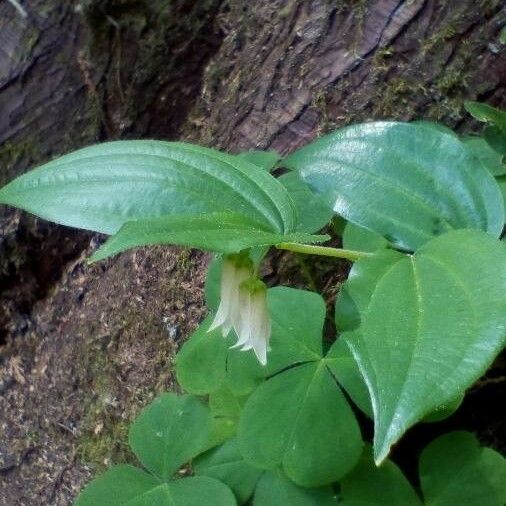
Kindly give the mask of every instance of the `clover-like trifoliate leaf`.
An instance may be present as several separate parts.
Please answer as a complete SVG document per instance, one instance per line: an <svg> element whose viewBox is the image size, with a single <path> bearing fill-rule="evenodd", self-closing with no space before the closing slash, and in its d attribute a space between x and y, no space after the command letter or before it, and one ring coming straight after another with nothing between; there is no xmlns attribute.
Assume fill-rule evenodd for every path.
<svg viewBox="0 0 506 506"><path fill-rule="evenodd" d="M453 432L444 435L431 442L424 450L421 456L419 469L421 485L426 504L433 506L463 505L474 506L503 506L506 502L506 459L495 451L489 448L481 448L476 438L472 434L465 432Z"/></svg>
<svg viewBox="0 0 506 506"><path fill-rule="evenodd" d="M278 469L274 471L265 471L262 475L257 485L254 496L253 506L271 506L275 505L304 506L337 506L337 499L336 495L330 486L326 486L314 488L307 488L298 486L285 476L282 470Z"/></svg>
<svg viewBox="0 0 506 506"><path fill-rule="evenodd" d="M299 172L302 178L311 188L324 196L331 204L335 212L352 222L380 234L393 244L405 250L415 250L432 238L454 229L476 229L486 231L495 237L499 236L504 224L504 207L497 185L492 176L456 136L421 125L393 122L373 122L346 127L323 137L293 153L284 160L284 165Z"/></svg>
<svg viewBox="0 0 506 506"><path fill-rule="evenodd" d="M352 469L360 455L362 448L360 430L350 407L335 380L328 369L324 360L300 365L281 372L260 385L249 397L243 409L238 429L241 451L246 461L255 466L271 470L281 466L288 477L300 486L319 486L332 483Z"/></svg>
<svg viewBox="0 0 506 506"><path fill-rule="evenodd" d="M358 465L340 481L342 506L457 506L503 506L506 501L506 459L490 448L480 448L478 441L472 434L464 432L453 432L444 435L431 442L423 451L419 463L419 469L421 488L423 495L423 502L398 467L388 459L378 467L374 463L370 449L366 449Z"/></svg>
<svg viewBox="0 0 506 506"><path fill-rule="evenodd" d="M374 452L378 464L386 457L391 447L409 427L440 407L455 400L482 375L506 342L506 245L482 232L465 230L452 232L432 240L411 256L402 256L396 261L380 252L377 257L366 258L356 263L354 268L372 272L370 286L363 280L362 289L348 290L352 302L356 301L355 308L358 324L352 332L346 332L342 337L350 348L368 387L373 407L375 423ZM370 270L367 266L370 262L379 264Z"/></svg>
<svg viewBox="0 0 506 506"><path fill-rule="evenodd" d="M180 396L170 393L165 393L156 398L148 407L144 409L131 426L129 433L129 443L138 458L149 471L162 480L168 480L177 469L204 450L208 442L212 426L212 419L210 409L193 396Z"/></svg>
<svg viewBox="0 0 506 506"><path fill-rule="evenodd" d="M212 318L207 319L182 347L176 359L176 370L179 382L189 392L196 394L205 394L218 390L224 383L236 395L245 395L252 391L264 378L294 363L322 359L322 340L321 336L325 311L325 305L323 299L315 293L283 287L268 289L267 299L272 328L270 349L266 366L260 365L253 353L229 348L236 342L232 332L228 338L223 338L219 329L207 333Z"/></svg>
<svg viewBox="0 0 506 506"><path fill-rule="evenodd" d="M215 448L198 457L193 464L193 468L196 474L210 477L221 481L227 485L235 494L240 504L244 503L252 496L259 479L263 472L263 470L252 466L244 460L240 451L237 439L234 438L227 441L221 446Z"/></svg>
<svg viewBox="0 0 506 506"><path fill-rule="evenodd" d="M284 234L294 231L296 216L294 206L284 186L266 171L240 157L186 143L142 140L110 142L84 148L47 163L19 177L0 190L0 203L9 204L26 210L43 218L66 225L114 235L127 222L167 216L182 215L193 216L201 214L232 212L258 223L271 232Z"/></svg>

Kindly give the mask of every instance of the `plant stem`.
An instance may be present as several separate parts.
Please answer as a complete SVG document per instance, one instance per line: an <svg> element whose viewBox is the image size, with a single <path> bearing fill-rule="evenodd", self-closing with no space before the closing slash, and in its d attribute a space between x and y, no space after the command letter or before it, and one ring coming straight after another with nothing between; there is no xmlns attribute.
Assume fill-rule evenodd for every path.
<svg viewBox="0 0 506 506"><path fill-rule="evenodd" d="M327 247L294 243L287 242L278 244L275 246L277 249L291 251L299 253L340 258L352 261L356 261L364 257L371 256L371 253L342 249Z"/></svg>

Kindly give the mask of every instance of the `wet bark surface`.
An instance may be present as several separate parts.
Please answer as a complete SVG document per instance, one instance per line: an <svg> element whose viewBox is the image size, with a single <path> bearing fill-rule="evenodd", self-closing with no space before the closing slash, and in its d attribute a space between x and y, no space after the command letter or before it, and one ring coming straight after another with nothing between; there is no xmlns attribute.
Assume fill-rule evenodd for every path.
<svg viewBox="0 0 506 506"><path fill-rule="evenodd" d="M497 37L506 17L501 1L369 0L337 0L253 2L133 0L84 1L78 4L48 0L30 1L26 20L6 1L0 3L0 183L56 155L100 140L141 137L168 139L181 138L232 151L260 147L289 152L323 132L353 122L375 119L436 119L465 131L477 127L464 116L462 101L479 98L496 105L505 105L506 58ZM38 221L22 213L4 208L0 212L0 472L0 504L67 505L91 475L111 463L131 460L125 444L128 422L159 390L176 389L171 362L178 347L204 315L202 291L207 256L170 247L131 252L92 268L83 261L103 238ZM505 392L505 363L499 359L487 377L472 388L463 406L448 422L413 429L393 455L412 473L418 449L436 434L455 427L476 431L483 441L505 451L505 417L499 401ZM319 265L308 265L315 279L304 277L290 256L273 257L268 279L304 287L313 282L331 298L346 266L325 266L325 277L317 275Z"/></svg>

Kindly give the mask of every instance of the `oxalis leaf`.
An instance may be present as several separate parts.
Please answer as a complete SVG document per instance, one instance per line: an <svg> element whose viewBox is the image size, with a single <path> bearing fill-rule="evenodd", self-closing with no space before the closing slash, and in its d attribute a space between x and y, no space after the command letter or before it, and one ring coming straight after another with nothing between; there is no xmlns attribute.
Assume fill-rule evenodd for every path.
<svg viewBox="0 0 506 506"><path fill-rule="evenodd" d="M337 505L337 497L330 486L314 488L305 488L298 486L286 477L281 469L276 469L272 471L265 471L254 467L247 463L242 456L237 439L231 439L220 447L212 450L203 455L196 460L193 467L197 475L208 476L220 480L233 490L240 504L243 504L253 495L253 506L333 506Z"/></svg>
<svg viewBox="0 0 506 506"><path fill-rule="evenodd" d="M120 465L114 467L90 483L82 492L76 502L74 506L144 506L148 505L165 506L201 506L205 504L209 506L237 506L236 501L230 489L222 483L209 477L192 477L170 482L162 482L141 470L129 465Z"/></svg>
<svg viewBox="0 0 506 506"><path fill-rule="evenodd" d="M283 165L298 171L304 181L328 200L336 213L356 224L379 234L401 249L415 250L432 238L453 229L469 228L487 231L496 238L502 230L504 221L504 208L498 187L491 175L464 145L453 135L422 125L392 122L374 122L344 128L321 138L295 152L284 160Z"/></svg>
<svg viewBox="0 0 506 506"><path fill-rule="evenodd" d="M396 465L387 460L380 467L376 467L368 451L364 452L359 464L341 481L342 506L408 506L415 506L424 504L428 506L452 506L456 505L477 506L504 506L506 499L506 460L499 454L490 448L481 448L475 437L467 432L453 432L444 435L431 442L424 450L420 458L419 469L423 502Z"/></svg>
<svg viewBox="0 0 506 506"><path fill-rule="evenodd" d="M325 305L321 297L314 293L283 287L268 289L267 301L271 318L272 331L268 361L265 367L260 365L252 352L243 352L230 348L237 340L231 335L226 339L222 337L220 330L206 332L211 322L211 317L205 321L183 346L176 358L176 369L178 380L184 389L195 394L204 394L217 391L225 384L235 395L245 395L251 392L264 378L277 372L297 361L308 361L321 359L322 353L322 342L321 335L325 310Z"/></svg>
<svg viewBox="0 0 506 506"><path fill-rule="evenodd" d="M347 284L347 302L337 304L337 314L343 316L342 329L346 331L343 336L360 368L370 394L375 419L374 453L378 464L388 455L390 448L408 428L442 405L454 402L487 368L504 345L506 332L506 245L481 232L465 230L451 232L429 242L412 256L404 256L386 251L359 261L354 265L366 275L352 276Z"/></svg>
<svg viewBox="0 0 506 506"><path fill-rule="evenodd" d="M19 177L0 190L0 203L9 204L26 210L43 218L66 225L111 234L115 233L127 222L171 215L194 215L212 213L233 212L262 225L267 230L277 233L288 233L295 230L296 213L292 202L283 186L266 171L241 158L214 150L184 143L142 140L109 142L81 149L50 162Z"/></svg>
<svg viewBox="0 0 506 506"><path fill-rule="evenodd" d="M169 481L175 471L183 464L205 450L211 430L211 412L197 398L190 396L177 396L171 393L166 393L155 399L138 417L131 426L129 434L129 443L136 455L150 473L129 465L117 465L92 481L83 489L76 502L76 506L141 506L150 504L160 506L200 506L204 504L211 506L235 506L236 502L231 490L221 482L208 477L193 477Z"/></svg>
<svg viewBox="0 0 506 506"><path fill-rule="evenodd" d="M306 243L323 242L329 239L329 236L298 233L281 234L272 232L236 213L211 213L203 215L191 216L187 215L155 218L128 222L114 235L90 258L91 263L100 260L132 248L150 245L182 245L222 253L232 253L248 248L274 245L285 241Z"/></svg>

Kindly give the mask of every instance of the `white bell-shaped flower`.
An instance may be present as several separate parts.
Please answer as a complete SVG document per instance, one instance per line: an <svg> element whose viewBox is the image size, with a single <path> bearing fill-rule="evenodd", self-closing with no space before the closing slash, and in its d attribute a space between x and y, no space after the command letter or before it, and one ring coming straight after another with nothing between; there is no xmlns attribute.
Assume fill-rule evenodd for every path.
<svg viewBox="0 0 506 506"><path fill-rule="evenodd" d="M224 260L222 268L220 296L221 300L215 317L208 331L221 327L223 337L227 336L232 328L238 329L240 320L239 292L239 288L242 282L252 277L253 273L253 264L249 257L240 254L228 255Z"/></svg>
<svg viewBox="0 0 506 506"><path fill-rule="evenodd" d="M238 326L234 325L238 338L238 342L232 347L239 348L243 351L252 349L262 365L266 365L267 361L267 352L269 349L269 341L271 333L271 325L270 318L267 306L267 289L265 284L257 278L251 278L241 283L239 291L240 318Z"/></svg>

